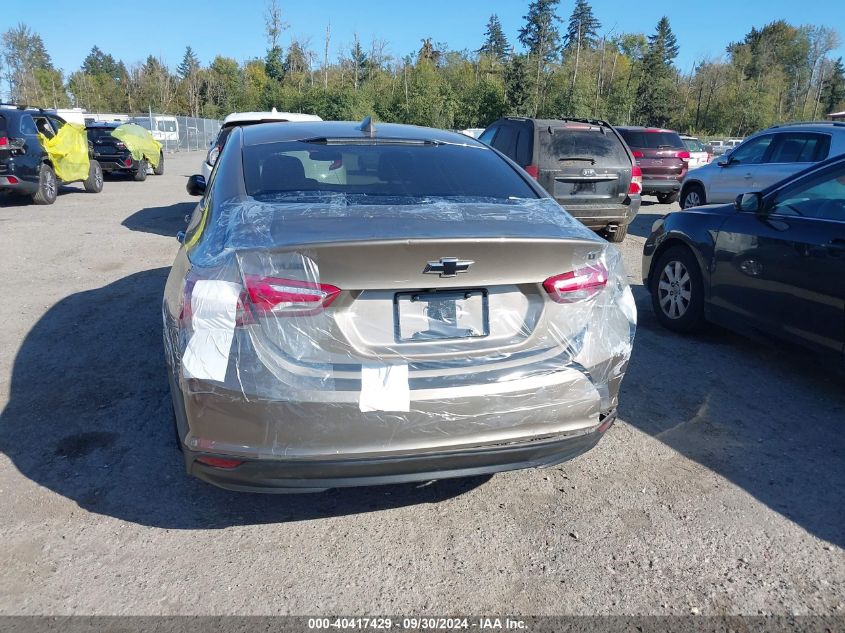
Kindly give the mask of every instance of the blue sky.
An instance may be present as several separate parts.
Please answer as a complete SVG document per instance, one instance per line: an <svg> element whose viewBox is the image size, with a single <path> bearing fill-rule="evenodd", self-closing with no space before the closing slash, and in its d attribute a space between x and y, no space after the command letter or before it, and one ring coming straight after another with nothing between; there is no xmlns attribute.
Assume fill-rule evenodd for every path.
<svg viewBox="0 0 845 633"><path fill-rule="evenodd" d="M22 20L42 36L56 66L70 72L77 69L93 44L130 64L143 60L148 53L163 57L172 68L180 62L186 45L191 45L205 65L218 53L241 61L263 55L266 48L263 23L264 0L206 0L193 2L153 0L123 5L123 10L107 3L79 3L39 0L37 12L26 2L4 2L0 32ZM344 0L296 1L278 0L289 29L281 36L285 46L292 37L308 39L315 52L315 64L321 59L326 25L331 22L333 60L351 43L356 32L366 48L374 37L388 41L388 52L397 57L417 51L422 37L446 43L453 49L478 49L489 14L496 12L513 44L530 0L428 0L412 2L405 0ZM686 72L699 58L722 56L726 43L741 39L752 26L759 26L780 18L795 24L822 24L845 29L845 0L825 0L805 3L795 0L684 0L671 2L604 0L592 0L593 10L602 23L602 32L652 32L660 16L667 14L681 47L676 65ZM559 14L565 21L571 11L575 0L561 0ZM845 56L845 46L840 46L833 56ZM50 16L51 20L37 21L36 15Z"/></svg>

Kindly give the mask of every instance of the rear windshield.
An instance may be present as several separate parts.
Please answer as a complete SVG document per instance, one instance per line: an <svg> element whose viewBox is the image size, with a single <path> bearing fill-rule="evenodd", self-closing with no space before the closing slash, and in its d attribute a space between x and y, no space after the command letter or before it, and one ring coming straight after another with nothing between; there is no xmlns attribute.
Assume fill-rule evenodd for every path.
<svg viewBox="0 0 845 633"><path fill-rule="evenodd" d="M326 145L296 141L245 146L243 152L246 192L258 199L295 198L311 192L330 192L360 196L359 203L378 202L378 198L460 197L465 198L538 198L537 194L518 173L489 148L445 144L401 143L332 143Z"/></svg>
<svg viewBox="0 0 845 633"><path fill-rule="evenodd" d="M639 130L619 130L628 145L633 148L656 149L685 149L684 143L676 132L655 132Z"/></svg>
<svg viewBox="0 0 845 633"><path fill-rule="evenodd" d="M700 140L696 139L682 139L685 146L689 151L696 152L701 152L705 151L704 146Z"/></svg>
<svg viewBox="0 0 845 633"><path fill-rule="evenodd" d="M87 131L88 139L95 140L106 137L111 137L111 133L114 129L112 128L97 127L99 128L88 128Z"/></svg>
<svg viewBox="0 0 845 633"><path fill-rule="evenodd" d="M613 132L596 126L581 126L554 128L544 127L539 130L540 158L541 167L556 169L562 165L573 162L606 166L630 166L630 159L623 145Z"/></svg>

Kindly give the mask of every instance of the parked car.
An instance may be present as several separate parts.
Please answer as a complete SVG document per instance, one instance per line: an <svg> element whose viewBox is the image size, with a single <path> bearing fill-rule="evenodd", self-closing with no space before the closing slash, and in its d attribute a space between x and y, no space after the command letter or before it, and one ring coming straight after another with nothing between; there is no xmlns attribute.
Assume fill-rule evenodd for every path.
<svg viewBox="0 0 845 633"><path fill-rule="evenodd" d="M160 142L166 148L173 148L178 146L180 139L180 130L177 117L168 115L155 115L134 117L129 121L148 130L156 141Z"/></svg>
<svg viewBox="0 0 845 633"><path fill-rule="evenodd" d="M573 219L524 171L483 144L456 133L426 127L348 122L269 123L231 129L209 184L199 174L188 179L188 192L203 196L190 221L166 285L163 308L166 355L178 436L189 474L229 489L271 492L427 480L554 464L590 449L613 422L635 326L635 307L618 250ZM307 177L307 162L348 166L344 182L329 183Z"/></svg>
<svg viewBox="0 0 845 633"><path fill-rule="evenodd" d="M224 119L217 137L211 146L201 167L201 173L208 182L214 165L225 144L228 137L234 127L239 126L247 126L267 122L293 122L322 121L321 117L311 114L279 112L274 108L268 112L238 112L227 115Z"/></svg>
<svg viewBox="0 0 845 633"><path fill-rule="evenodd" d="M696 137L685 135L680 135L682 140L690 155L689 164L689 169L691 170L709 163L712 159L712 150L708 151L707 146Z"/></svg>
<svg viewBox="0 0 845 633"><path fill-rule="evenodd" d="M713 203L723 204L733 202L738 194L748 191L759 191L830 156L845 153L845 123L837 122L786 124L772 127L752 135L738 147L719 159L687 175L682 184L681 207L686 208Z"/></svg>
<svg viewBox="0 0 845 633"><path fill-rule="evenodd" d="M647 195L655 195L662 204L674 202L677 198L681 182L689 168L690 153L678 133L669 129L640 127L617 127L620 133L632 151L642 172L642 194Z"/></svg>
<svg viewBox="0 0 845 633"><path fill-rule="evenodd" d="M133 157L133 153L126 143L112 134L115 130L126 124L119 122L92 122L86 128L88 138L93 147L93 157L100 165L103 172L107 174L122 174L130 176L136 181L145 181L150 167L149 160L136 152L137 159ZM159 145L158 150L158 163L152 170L155 175L164 175L164 155ZM152 135L144 128L134 128L149 136L148 142L153 142Z"/></svg>
<svg viewBox="0 0 845 633"><path fill-rule="evenodd" d="M743 332L794 342L842 358L845 341L845 232L845 156L838 156L816 165L759 192L740 195L734 204L701 207L669 214L657 222L644 246L643 271L658 322L675 331L689 332L709 321Z"/></svg>
<svg viewBox="0 0 845 633"><path fill-rule="evenodd" d="M506 117L491 124L478 139L491 146L513 161L539 182L571 215L593 230L599 231L611 241L622 242L626 236L628 226L637 214L641 199L641 175L633 156L613 126L604 121L591 119L575 119L555 120Z"/></svg>
<svg viewBox="0 0 845 633"><path fill-rule="evenodd" d="M51 156L39 138L39 134L49 140L55 138L67 123L58 115L42 109L12 104L1 104L0 109L0 191L29 196L35 204L52 204L56 200L60 184L82 182L86 192L99 193L103 186L103 174L96 161L91 160L91 150L84 138L82 127L76 128L80 132L72 132L81 145L74 149L73 155L67 154L59 165ZM78 172L62 180L60 172L65 171L64 163L76 163L66 169L67 173Z"/></svg>

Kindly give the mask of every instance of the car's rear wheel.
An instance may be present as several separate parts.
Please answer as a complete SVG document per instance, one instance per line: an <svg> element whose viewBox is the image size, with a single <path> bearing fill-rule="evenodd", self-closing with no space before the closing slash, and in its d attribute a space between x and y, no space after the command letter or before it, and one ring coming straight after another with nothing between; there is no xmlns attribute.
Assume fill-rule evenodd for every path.
<svg viewBox="0 0 845 633"><path fill-rule="evenodd" d="M46 205L53 204L57 198L58 188L58 182L54 170L50 165L42 164L39 173L39 185L37 191L32 195L32 199L35 204Z"/></svg>
<svg viewBox="0 0 845 633"><path fill-rule="evenodd" d="M153 169L154 175L164 175L164 156L162 151L160 156L158 166Z"/></svg>
<svg viewBox="0 0 845 633"><path fill-rule="evenodd" d="M660 256L653 269L651 293L653 309L659 322L668 329L678 332L691 332L701 327L704 321L704 290L701 272L694 254L685 246L676 245L669 248Z"/></svg>
<svg viewBox="0 0 845 633"><path fill-rule="evenodd" d="M658 193L657 196L658 202L662 204L669 204L675 202L678 198L678 192L671 192L669 193Z"/></svg>
<svg viewBox="0 0 845 633"><path fill-rule="evenodd" d="M85 191L91 193L98 193L102 191L103 187L103 173L101 167L97 161L91 160L89 166L89 177L83 182Z"/></svg>
<svg viewBox="0 0 845 633"><path fill-rule="evenodd" d="M147 170L148 164L146 160L143 160L139 162L137 169L133 174L133 180L139 182L145 181L147 177Z"/></svg>
<svg viewBox="0 0 845 633"><path fill-rule="evenodd" d="M617 225L615 231L606 231L607 238L610 242L617 243L621 243L624 241L628 231L628 224L621 224Z"/></svg>
<svg viewBox="0 0 845 633"><path fill-rule="evenodd" d="M685 209L706 204L705 192L703 187L698 184L690 184L684 191L681 203L682 209Z"/></svg>

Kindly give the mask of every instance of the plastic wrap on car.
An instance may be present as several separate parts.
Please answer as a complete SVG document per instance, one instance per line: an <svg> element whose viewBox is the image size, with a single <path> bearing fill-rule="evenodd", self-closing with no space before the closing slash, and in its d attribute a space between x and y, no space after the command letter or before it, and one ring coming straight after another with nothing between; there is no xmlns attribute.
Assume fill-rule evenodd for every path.
<svg viewBox="0 0 845 633"><path fill-rule="evenodd" d="M87 135L83 126L70 123L66 123L59 130L55 136L49 139L41 133L37 135L52 164L57 177L62 181L69 182L88 179L90 166L89 160Z"/></svg>
<svg viewBox="0 0 845 633"><path fill-rule="evenodd" d="M132 123L120 125L111 132L112 136L124 143L135 161L147 160L153 168L158 167L161 155L161 144L153 138L150 132L144 128L138 125Z"/></svg>
<svg viewBox="0 0 845 633"><path fill-rule="evenodd" d="M195 219L178 310L165 311L165 348L184 403L189 428L185 443L192 449L255 457L324 457L343 453L365 455L523 441L595 431L604 415L614 410L635 334L636 310L619 251L568 215L551 199L497 201L422 200L415 204L353 204L347 197L321 194L299 201L235 199L219 204L210 219L207 206ZM508 262L547 256L549 271L563 273L581 264L605 271L606 283L594 294L567 304L549 301L541 279L521 279L517 264L479 282L473 271L447 280L423 273L426 257L460 256L474 248L510 249ZM487 305L489 333L459 339L429 339L431 330L422 330L422 338L403 340L395 327L400 294L433 289L471 291L454 305ZM318 298L340 289L327 308L311 303L280 316L261 301L264 282ZM407 273L396 261L420 251L419 268ZM353 258L357 244L372 254L372 261ZM438 305L436 299L421 311L425 320ZM473 296L472 289L487 293L485 300Z"/></svg>

